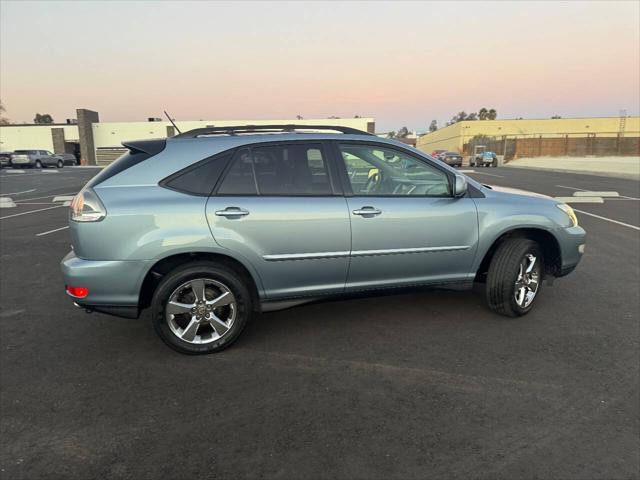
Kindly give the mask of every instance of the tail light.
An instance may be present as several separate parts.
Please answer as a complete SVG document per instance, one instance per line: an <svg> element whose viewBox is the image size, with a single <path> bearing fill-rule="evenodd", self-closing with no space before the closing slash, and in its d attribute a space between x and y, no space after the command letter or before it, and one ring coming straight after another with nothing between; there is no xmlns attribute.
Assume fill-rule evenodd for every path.
<svg viewBox="0 0 640 480"><path fill-rule="evenodd" d="M66 288L67 293L71 296L77 298L83 298L87 297L88 293L89 293L87 288L85 287L71 286L67 285Z"/></svg>
<svg viewBox="0 0 640 480"><path fill-rule="evenodd" d="M106 209L95 192L90 188L85 187L74 197L70 205L71 215L71 220L78 222L94 222L102 220L106 215Z"/></svg>

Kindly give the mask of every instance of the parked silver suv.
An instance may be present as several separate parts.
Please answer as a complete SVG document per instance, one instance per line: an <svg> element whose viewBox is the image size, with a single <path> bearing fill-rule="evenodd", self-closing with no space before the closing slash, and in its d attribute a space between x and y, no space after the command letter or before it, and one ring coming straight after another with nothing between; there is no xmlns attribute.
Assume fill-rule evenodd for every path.
<svg viewBox="0 0 640 480"><path fill-rule="evenodd" d="M11 156L11 165L15 168L27 167L30 168L42 168L50 166L59 168L63 168L64 164L63 159L49 151L43 150L15 150Z"/></svg>
<svg viewBox="0 0 640 480"><path fill-rule="evenodd" d="M416 285L469 287L475 282L485 282L487 303L492 310L508 316L524 315L532 309L545 276L560 277L573 270L583 254L585 235L571 208L548 197L481 185L450 167L400 143L342 127L280 125L196 129L169 139L125 142L129 152L94 177L73 200L69 219L73 250L61 261L67 292L81 308L134 318L149 306L156 331L170 347L185 353L210 353L227 347L239 336L253 312L280 309L323 298Z"/></svg>

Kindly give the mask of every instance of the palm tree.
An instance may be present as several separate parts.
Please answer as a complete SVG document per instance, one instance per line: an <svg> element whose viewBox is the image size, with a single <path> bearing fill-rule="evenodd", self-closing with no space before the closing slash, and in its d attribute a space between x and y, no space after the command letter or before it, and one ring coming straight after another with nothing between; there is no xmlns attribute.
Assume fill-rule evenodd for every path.
<svg viewBox="0 0 640 480"><path fill-rule="evenodd" d="M487 119L491 120L495 120L497 117L497 111L493 108L489 110L487 114Z"/></svg>
<svg viewBox="0 0 640 480"><path fill-rule="evenodd" d="M487 118L488 110L484 107L483 107L479 110L478 115L479 120L486 120Z"/></svg>

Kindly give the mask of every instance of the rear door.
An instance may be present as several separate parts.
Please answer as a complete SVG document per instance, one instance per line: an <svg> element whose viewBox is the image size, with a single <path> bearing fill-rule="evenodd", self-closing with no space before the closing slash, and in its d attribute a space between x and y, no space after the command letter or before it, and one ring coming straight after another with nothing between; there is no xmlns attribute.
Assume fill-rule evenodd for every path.
<svg viewBox="0 0 640 480"><path fill-rule="evenodd" d="M350 224L345 199L332 175L335 166L331 164L322 142L271 143L238 149L214 193L207 202L206 213L214 239L220 245L241 255L257 269L269 298L287 297L320 293L338 293L344 290L349 260L350 240Z"/></svg>
<svg viewBox="0 0 640 480"><path fill-rule="evenodd" d="M343 175L352 229L352 250L346 290L465 281L472 277L471 268L477 248L478 236L477 212L474 200L468 197L456 198L452 195L452 175L445 169L403 150L372 143L339 142L336 153Z"/></svg>

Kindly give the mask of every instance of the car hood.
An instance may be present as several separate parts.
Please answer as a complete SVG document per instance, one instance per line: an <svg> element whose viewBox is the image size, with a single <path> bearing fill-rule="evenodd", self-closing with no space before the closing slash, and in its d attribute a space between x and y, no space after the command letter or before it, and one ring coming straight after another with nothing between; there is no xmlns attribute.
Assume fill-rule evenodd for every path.
<svg viewBox="0 0 640 480"><path fill-rule="evenodd" d="M534 192L518 189L491 185L487 185L492 191L497 192L504 193L523 196L535 197L540 198L552 200L552 197Z"/></svg>

